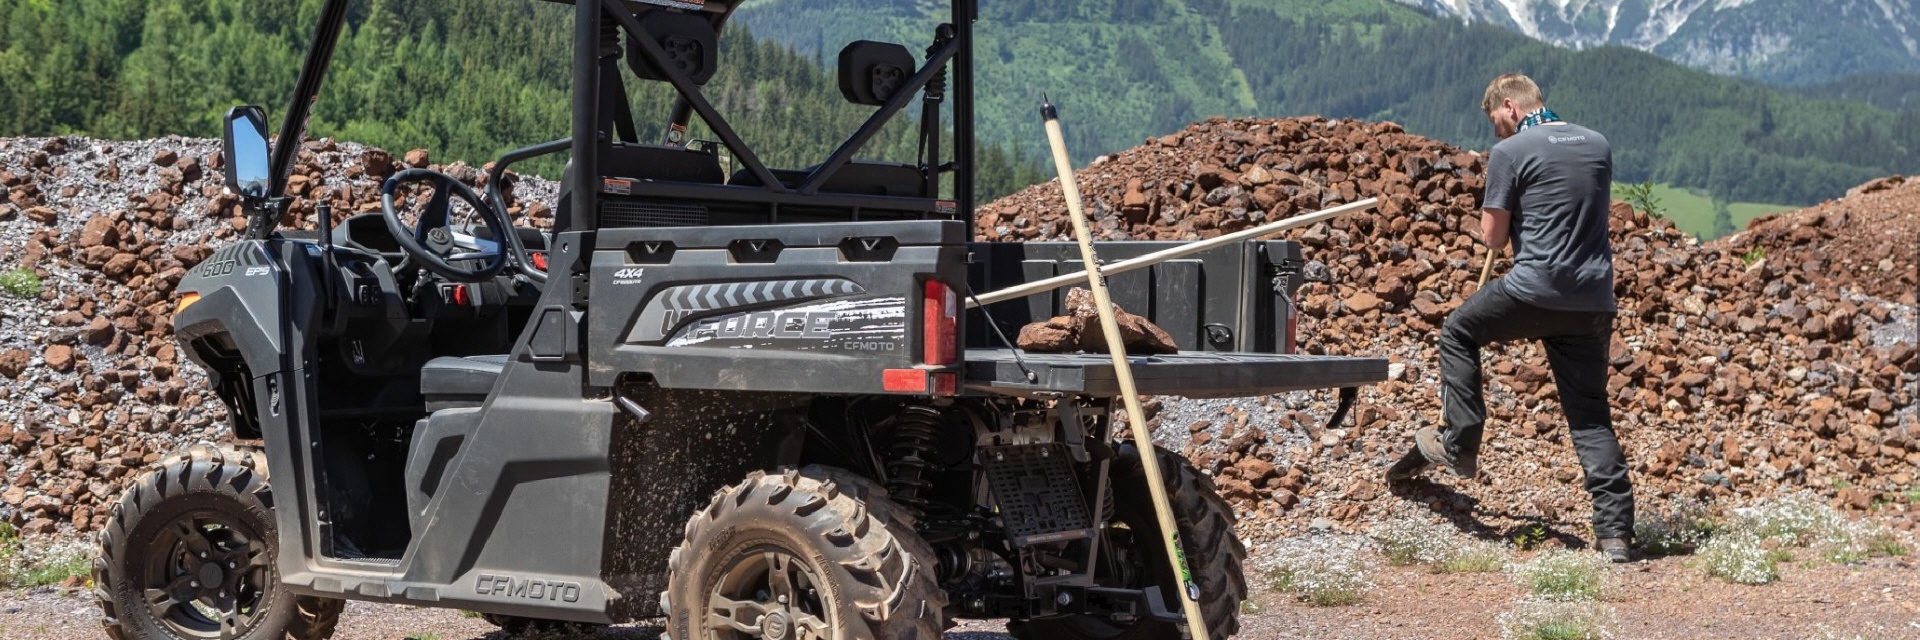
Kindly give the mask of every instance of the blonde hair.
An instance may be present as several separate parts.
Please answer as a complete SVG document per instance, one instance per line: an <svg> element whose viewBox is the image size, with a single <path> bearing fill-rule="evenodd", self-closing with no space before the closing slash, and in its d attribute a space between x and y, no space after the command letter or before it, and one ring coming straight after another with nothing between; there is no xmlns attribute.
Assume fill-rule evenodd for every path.
<svg viewBox="0 0 1920 640"><path fill-rule="evenodd" d="M1483 112L1490 114L1503 100L1512 100L1519 108L1526 109L1544 107L1544 100L1537 84L1524 74L1511 73L1498 76L1486 88L1482 103Z"/></svg>

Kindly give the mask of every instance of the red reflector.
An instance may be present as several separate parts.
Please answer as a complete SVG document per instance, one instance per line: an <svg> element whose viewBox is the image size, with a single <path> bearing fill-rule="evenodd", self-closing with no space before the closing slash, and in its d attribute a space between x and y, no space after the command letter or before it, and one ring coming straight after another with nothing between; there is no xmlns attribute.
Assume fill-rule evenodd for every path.
<svg viewBox="0 0 1920 640"><path fill-rule="evenodd" d="M1282 353L1291 354L1297 353L1298 348L1297 343L1297 323L1298 318L1296 310L1290 310L1286 326L1285 343L1282 347Z"/></svg>
<svg viewBox="0 0 1920 640"><path fill-rule="evenodd" d="M530 255L530 259L533 267L544 272L548 269L548 264L546 254L537 252Z"/></svg>
<svg viewBox="0 0 1920 640"><path fill-rule="evenodd" d="M933 373L933 379L934 395L950 396L957 395L958 391L957 386L957 375L953 373Z"/></svg>
<svg viewBox="0 0 1920 640"><path fill-rule="evenodd" d="M890 392L926 393L928 389L928 376L926 371L915 369L885 369L883 373L883 390Z"/></svg>
<svg viewBox="0 0 1920 640"><path fill-rule="evenodd" d="M468 285L462 284L453 286L451 294L452 301L457 305L462 306L470 306L470 297L468 289Z"/></svg>
<svg viewBox="0 0 1920 640"><path fill-rule="evenodd" d="M957 363L957 320L959 311L958 298L954 290L938 280L929 280L925 282L923 302L923 363L940 367Z"/></svg>

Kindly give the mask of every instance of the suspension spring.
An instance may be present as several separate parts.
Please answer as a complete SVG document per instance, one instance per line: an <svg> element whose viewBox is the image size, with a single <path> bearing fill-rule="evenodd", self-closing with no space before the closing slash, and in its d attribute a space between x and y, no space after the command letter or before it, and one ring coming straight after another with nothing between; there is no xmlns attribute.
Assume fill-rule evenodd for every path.
<svg viewBox="0 0 1920 640"><path fill-rule="evenodd" d="M910 510L917 516L924 512L928 502L920 493L932 484L925 477L927 470L933 466L928 458L938 442L940 434L941 416L937 410L924 406L906 407L894 420L893 438L889 448L888 475L888 490L893 501Z"/></svg>

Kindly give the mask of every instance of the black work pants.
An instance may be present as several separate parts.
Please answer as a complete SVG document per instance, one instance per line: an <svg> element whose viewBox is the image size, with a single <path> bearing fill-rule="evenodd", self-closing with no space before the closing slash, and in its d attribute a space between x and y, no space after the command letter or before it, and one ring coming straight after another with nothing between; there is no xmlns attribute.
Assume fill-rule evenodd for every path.
<svg viewBox="0 0 1920 640"><path fill-rule="evenodd" d="M1594 532L1597 537L1630 537L1633 531L1634 503L1626 461L1612 425L1607 390L1613 313L1552 310L1532 305L1509 294L1502 280L1494 280L1446 318L1440 341L1446 443L1452 455L1478 455L1486 419L1480 348L1491 343L1536 339L1544 345L1574 445L1585 473L1585 489L1592 495Z"/></svg>

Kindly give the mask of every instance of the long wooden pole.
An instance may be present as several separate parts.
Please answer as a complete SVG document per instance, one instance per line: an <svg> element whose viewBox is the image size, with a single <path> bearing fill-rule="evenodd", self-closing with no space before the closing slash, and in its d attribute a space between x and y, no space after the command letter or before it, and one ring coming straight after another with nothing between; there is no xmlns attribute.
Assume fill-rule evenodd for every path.
<svg viewBox="0 0 1920 640"><path fill-rule="evenodd" d="M1134 441L1141 455L1141 461L1171 568L1179 583L1178 590L1191 640L1210 640L1198 601L1199 593L1187 563L1154 445L1137 392L1124 343L1092 242L1092 237L1067 153L1056 110L1050 102L1041 106L1045 127L1085 269L1084 276L1093 296L1127 413Z"/></svg>
<svg viewBox="0 0 1920 640"><path fill-rule="evenodd" d="M1104 277L1152 266L1178 258L1249 239L1267 236L1286 230L1313 224L1353 212L1370 209L1378 205L1378 198L1369 198L1344 205L1293 217L1244 230L1151 253L1134 258L1100 266L1099 273ZM968 307L972 308L1040 293L1087 280L1089 271L1078 271L981 294L968 302Z"/></svg>
<svg viewBox="0 0 1920 640"><path fill-rule="evenodd" d="M1498 251L1490 247L1487 255L1483 264L1483 269L1477 287L1482 289L1489 278L1491 268Z"/></svg>

